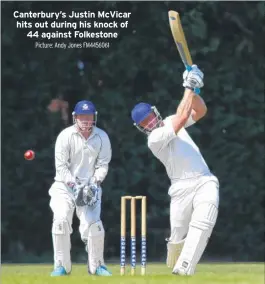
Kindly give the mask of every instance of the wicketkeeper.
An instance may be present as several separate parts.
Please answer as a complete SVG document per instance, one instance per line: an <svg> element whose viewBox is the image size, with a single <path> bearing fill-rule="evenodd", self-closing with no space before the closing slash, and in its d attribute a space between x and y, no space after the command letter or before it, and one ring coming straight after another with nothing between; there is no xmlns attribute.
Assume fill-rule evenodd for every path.
<svg viewBox="0 0 265 284"><path fill-rule="evenodd" d="M71 243L70 236L72 232L72 221L75 208L76 213L80 221L79 230L81 238L85 245L88 255L88 273L101 276L111 276L104 263L104 243L105 231L100 217L101 211L101 201L102 191L101 184L105 178L108 172L108 168L112 153L110 141L108 135L101 129L96 127L97 117L97 112L92 102L88 101L81 101L76 104L73 114L74 125L66 128L57 137L55 148L55 161L56 173L55 180L49 191L51 197L50 202L50 206L53 212L52 236L54 252L54 270L50 276L60 276L69 274L71 271Z"/></svg>

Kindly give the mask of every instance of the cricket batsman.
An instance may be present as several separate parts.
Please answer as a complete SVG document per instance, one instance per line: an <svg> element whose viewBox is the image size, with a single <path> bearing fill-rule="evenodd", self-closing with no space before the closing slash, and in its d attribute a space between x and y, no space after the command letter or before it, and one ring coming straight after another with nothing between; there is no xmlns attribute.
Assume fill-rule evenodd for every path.
<svg viewBox="0 0 265 284"><path fill-rule="evenodd" d="M180 275L194 275L196 266L206 247L217 219L219 202L219 184L218 180L210 171L199 149L187 132L186 128L192 125L205 116L207 109L203 100L199 95L199 90L204 86L203 79L204 75L195 64L190 71L185 71L183 74L184 95L174 115L169 116L163 120L156 108L147 103L138 103L133 109L131 113L132 119L136 127L147 135L147 140L148 146L156 158L160 160L165 167L171 183L168 193L170 197L170 221L171 233L170 237L167 241L167 266L173 269L172 273Z"/></svg>
<svg viewBox="0 0 265 284"><path fill-rule="evenodd" d="M108 172L108 166L112 156L111 144L108 135L101 129L96 127L97 117L97 112L93 103L89 101L84 100L77 103L74 109L73 116L74 125L66 128L58 135L55 146L55 165L56 171L55 180L49 191L50 199L50 206L53 213L52 236L54 255L54 269L50 276L61 276L70 274L71 270L71 243L70 236L72 232L72 222L75 208L80 223L79 230L82 240L85 244L86 250L88 254L88 273L93 275L104 276L111 276L104 263L104 241L105 233L101 218L101 203L102 191L101 184L104 180Z"/></svg>

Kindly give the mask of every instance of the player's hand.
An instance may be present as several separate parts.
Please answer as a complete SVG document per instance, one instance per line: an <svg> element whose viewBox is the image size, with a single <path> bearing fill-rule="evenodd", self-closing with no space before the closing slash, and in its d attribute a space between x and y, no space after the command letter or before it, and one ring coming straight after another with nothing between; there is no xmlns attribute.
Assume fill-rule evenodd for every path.
<svg viewBox="0 0 265 284"><path fill-rule="evenodd" d="M82 183L78 181L78 178L76 182L69 183L67 184L71 190L73 194L75 202L77 206L84 206L87 204L84 201L84 189L86 185L85 183Z"/></svg>
<svg viewBox="0 0 265 284"><path fill-rule="evenodd" d="M99 197L99 191L101 190L100 185L100 184L94 176L92 178L91 176L89 183L84 189L84 195L85 201L88 206L94 206L97 202L99 200L98 195Z"/></svg>
<svg viewBox="0 0 265 284"><path fill-rule="evenodd" d="M86 205L90 206L94 206L97 202L99 198L98 198L100 187L97 183L92 180L89 184L81 182L77 179L76 183L69 183L68 185L72 191L73 193L75 202L77 206L86 206Z"/></svg>
<svg viewBox="0 0 265 284"><path fill-rule="evenodd" d="M203 81L204 75L202 71L196 66L198 65L191 65L192 69L190 71L186 70L185 71L183 74L183 86L186 88L195 89L199 89L203 87L204 86L204 82Z"/></svg>
<svg viewBox="0 0 265 284"><path fill-rule="evenodd" d="M86 186L85 187L83 191L84 201L88 206L93 206L97 203L98 199L99 192L100 188L96 185L94 184L90 184Z"/></svg>

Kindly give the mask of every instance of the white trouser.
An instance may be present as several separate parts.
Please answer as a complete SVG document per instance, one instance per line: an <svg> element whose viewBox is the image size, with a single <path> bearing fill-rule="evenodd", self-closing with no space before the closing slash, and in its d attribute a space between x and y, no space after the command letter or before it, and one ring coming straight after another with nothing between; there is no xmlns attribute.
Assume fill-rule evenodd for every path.
<svg viewBox="0 0 265 284"><path fill-rule="evenodd" d="M189 183L185 184L186 187L180 188L178 183L172 185L169 190L169 194L171 198L170 209L170 222L171 232L172 238L174 234L174 241L178 242L184 239L187 234L193 211L199 204L204 203L209 203L215 205L218 209L219 203L219 184L218 180L215 176L212 175L208 176L201 176Z"/></svg>
<svg viewBox="0 0 265 284"><path fill-rule="evenodd" d="M216 221L219 203L219 183L216 177L210 175L206 176L203 176L191 181L182 182L186 186L180 189L180 184L175 184L170 187L169 193L171 197L170 212L170 218L171 232L170 241L168 245L168 256L167 263L170 268L176 262L172 273L190 275L194 274L195 268L203 253Z"/></svg>
<svg viewBox="0 0 265 284"><path fill-rule="evenodd" d="M55 182L50 189L49 193L51 197L50 202L50 206L52 210L53 214L53 222L52 231L54 251L54 266L63 266L68 274L71 270L71 261L70 252L71 248L70 235L72 232L72 226L73 216L75 208L77 216L80 222L79 229L80 235L82 240L87 244L90 233L90 226L95 223L100 221L101 209L101 200L102 192L100 192L98 201L96 205L92 207L88 206L84 206L80 207L76 206L71 193L60 186L55 186L59 184ZM104 230L102 227L102 234L104 238Z"/></svg>

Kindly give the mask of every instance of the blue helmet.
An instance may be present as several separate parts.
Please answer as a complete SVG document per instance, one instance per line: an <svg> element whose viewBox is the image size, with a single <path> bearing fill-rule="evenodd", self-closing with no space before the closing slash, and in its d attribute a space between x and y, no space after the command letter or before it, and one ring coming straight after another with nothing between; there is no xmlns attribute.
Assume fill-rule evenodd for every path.
<svg viewBox="0 0 265 284"><path fill-rule="evenodd" d="M97 113L94 104L91 102L86 100L82 100L77 103L72 114L75 115L80 115L85 114L83 115L93 114L95 115Z"/></svg>
<svg viewBox="0 0 265 284"><path fill-rule="evenodd" d="M141 102L141 103L136 104L132 111L131 112L131 116L135 126L142 132L143 132L150 135L151 131L160 126L161 122L162 122L162 118L160 114L157 110L155 106L151 106L150 104ZM148 125L145 127L140 126L140 123L150 115L152 113L156 114L155 115L156 122L155 125L151 128L148 127ZM152 121L149 122L152 123Z"/></svg>
<svg viewBox="0 0 265 284"><path fill-rule="evenodd" d="M137 125L143 121L149 114L153 112L152 106L151 105L147 103L142 103L142 102L135 105L135 106L131 112L131 115L132 119Z"/></svg>
<svg viewBox="0 0 265 284"><path fill-rule="evenodd" d="M92 122L92 126L93 124L95 127L97 120L97 114L98 114L94 105L91 101L83 100L81 101L80 101L76 104L73 113L72 111L73 118L73 122L76 123L76 115L89 115L93 114L94 116L94 121ZM85 121L83 121L82 124L83 127L88 129L92 127L91 125L91 122Z"/></svg>

